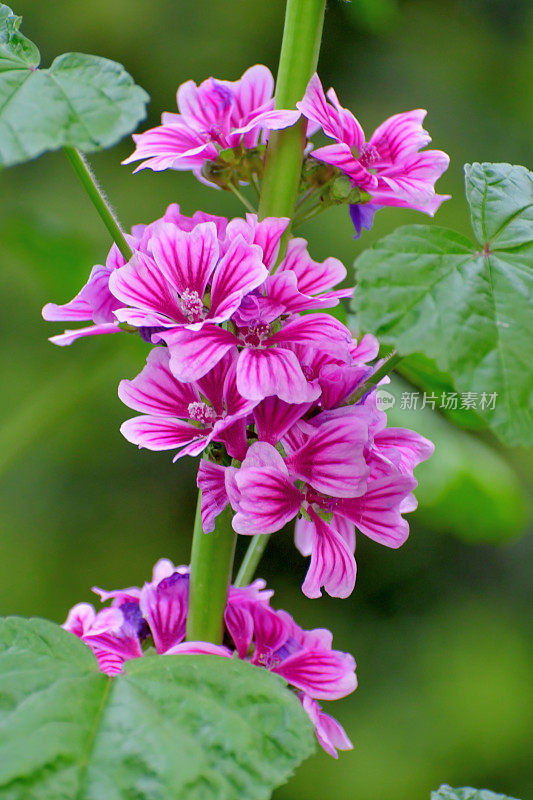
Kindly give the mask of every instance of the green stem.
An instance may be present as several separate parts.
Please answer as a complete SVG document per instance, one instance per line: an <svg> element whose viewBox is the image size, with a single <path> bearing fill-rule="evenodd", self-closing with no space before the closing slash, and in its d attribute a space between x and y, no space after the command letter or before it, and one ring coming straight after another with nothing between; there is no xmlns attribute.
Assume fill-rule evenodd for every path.
<svg viewBox="0 0 533 800"><path fill-rule="evenodd" d="M252 538L240 567L236 578L234 582L235 586L239 587L246 586L251 583L257 567L270 538L271 534L258 534Z"/></svg>
<svg viewBox="0 0 533 800"><path fill-rule="evenodd" d="M298 101L302 99L311 76L316 71L321 40L326 0L287 0L285 22L275 96L275 109L293 109ZM292 219L301 173L306 137L307 121L302 118L293 127L279 131L273 131L270 135L259 209L259 219L269 216L285 216ZM266 534L258 534L252 539L236 578L236 585L241 586L250 583L270 537ZM289 234L288 229L284 235L280 248L280 256L284 251Z"/></svg>
<svg viewBox="0 0 533 800"><path fill-rule="evenodd" d="M201 495L199 491L195 521L191 557L190 589L187 625L187 640L192 641L205 641L221 645L223 632L223 617L232 570L236 536L231 526L232 510L229 506L217 517L215 529L212 533L204 534L200 511Z"/></svg>
<svg viewBox="0 0 533 800"><path fill-rule="evenodd" d="M253 213L258 213L254 207L248 200L237 188L234 184L228 182L227 188L237 197L247 210Z"/></svg>
<svg viewBox="0 0 533 800"><path fill-rule="evenodd" d="M275 96L275 109L294 109L296 102L302 99L309 80L317 68L326 0L287 0L285 23ZM276 216L292 217L300 178L306 138L307 121L302 117L293 127L270 133L259 211L259 217Z"/></svg>
<svg viewBox="0 0 533 800"><path fill-rule="evenodd" d="M224 609L233 561L235 536L231 527L232 510L229 506L218 516L214 533L205 535L202 531L199 497L193 537L187 639L208 641L218 644L222 637ZM308 82L317 65L326 0L287 0L285 23L274 107L281 109L292 109L303 96ZM260 219L269 216L292 216L300 178L305 142L306 121L302 119L291 128L270 135L259 210ZM262 534L253 539L238 579L250 581L269 536ZM247 208L251 206L235 186L228 186Z"/></svg>
<svg viewBox="0 0 533 800"><path fill-rule="evenodd" d="M64 147L64 151L86 191L91 201L126 261L129 261L133 253L127 242L117 219L108 203L93 174L87 162L81 153L76 149L72 147Z"/></svg>
<svg viewBox="0 0 533 800"><path fill-rule="evenodd" d="M384 362L379 369L374 372L366 382L361 386L346 400L344 404L348 405L358 401L362 397L372 388L378 384L382 379L384 377L390 374L397 365L402 359L404 358L395 352L393 352Z"/></svg>

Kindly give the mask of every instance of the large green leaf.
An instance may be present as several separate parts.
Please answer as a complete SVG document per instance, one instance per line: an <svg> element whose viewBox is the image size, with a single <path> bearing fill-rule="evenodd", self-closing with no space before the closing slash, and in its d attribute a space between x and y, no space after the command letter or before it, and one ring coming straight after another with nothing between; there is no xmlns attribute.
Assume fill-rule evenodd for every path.
<svg viewBox="0 0 533 800"><path fill-rule="evenodd" d="M89 153L111 146L133 130L144 117L148 96L143 89L135 85L131 77L120 64L100 57L78 53L67 53L56 58L49 69L39 69L40 55L36 46L19 31L21 20L5 5L0 5L0 167L17 164L63 146L72 146Z"/></svg>
<svg viewBox="0 0 533 800"><path fill-rule="evenodd" d="M442 785L437 791L432 792L431 796L431 800L517 800L506 795L498 794L488 790L477 790L470 787L452 788L446 785Z"/></svg>
<svg viewBox="0 0 533 800"><path fill-rule="evenodd" d="M187 798L198 800L265 800L314 749L312 726L296 697L276 675L241 661L214 656L149 656L129 662L121 675L112 679L99 672L93 655L82 642L53 623L38 619L7 618L0 622L0 799L7 800L164 800Z"/></svg>
<svg viewBox="0 0 533 800"><path fill-rule="evenodd" d="M531 298L533 287L533 174L523 167L504 164L472 164L465 167L467 192L477 244L450 230L421 225L402 227L376 244L358 258L355 265L359 282L355 303L361 327L376 334L382 342L392 344L404 355L422 353L435 361L440 370L449 374L460 394L473 393L478 413L510 444L528 444L533 442L532 406L533 382L530 352L533 329Z"/></svg>

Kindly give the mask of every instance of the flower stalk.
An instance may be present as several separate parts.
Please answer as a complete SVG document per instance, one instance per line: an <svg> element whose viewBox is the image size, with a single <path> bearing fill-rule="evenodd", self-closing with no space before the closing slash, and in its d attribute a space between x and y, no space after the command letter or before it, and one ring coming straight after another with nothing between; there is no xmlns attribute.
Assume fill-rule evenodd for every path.
<svg viewBox="0 0 533 800"><path fill-rule="evenodd" d="M201 640L219 644L221 639L223 614L234 556L235 536L231 527L232 510L229 506L218 518L214 532L206 535L202 532L199 495L193 539L191 562L191 578L187 635L188 640ZM304 94L308 81L316 69L321 40L326 0L288 0L275 96L275 109L292 109ZM302 118L290 129L271 131L259 205L259 219L271 216L292 218L299 184L306 138L307 121ZM240 586L250 582L269 537L259 533L252 541L237 579ZM280 247L281 254L288 237L286 233Z"/></svg>
<svg viewBox="0 0 533 800"><path fill-rule="evenodd" d="M127 262L132 257L133 253L127 242L123 232L117 219L98 184L86 160L83 156L76 148L70 147L64 147L64 151L76 174L86 191L90 199L99 215Z"/></svg>
<svg viewBox="0 0 533 800"><path fill-rule="evenodd" d="M324 18L325 0L288 0L275 96L275 109L292 109L303 96L310 78L317 67ZM270 135L258 217L279 216L292 217L300 179L306 138L307 120L302 117L294 126L278 131L272 131ZM285 235L285 242L288 237L288 231Z"/></svg>
<svg viewBox="0 0 533 800"><path fill-rule="evenodd" d="M236 535L231 527L232 510L229 506L218 516L214 532L207 534L203 533L200 509L201 493L199 492L195 519L191 557L190 596L187 624L187 640L192 641L204 641L218 644L222 644L224 609L226 605L228 588L231 577L236 539Z"/></svg>

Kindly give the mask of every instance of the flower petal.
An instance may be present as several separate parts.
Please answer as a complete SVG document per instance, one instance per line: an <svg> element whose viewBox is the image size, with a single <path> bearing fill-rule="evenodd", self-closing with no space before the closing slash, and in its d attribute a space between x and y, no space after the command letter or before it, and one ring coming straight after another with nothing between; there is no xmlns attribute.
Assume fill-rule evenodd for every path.
<svg viewBox="0 0 533 800"><path fill-rule="evenodd" d="M353 591L356 578L356 564L352 552L342 537L335 529L316 514L313 509L309 507L308 512L314 525L314 539L312 546L310 564L304 581L302 585L302 591L307 597L316 598L322 596L321 587L332 597L347 598Z"/></svg>
<svg viewBox="0 0 533 800"><path fill-rule="evenodd" d="M219 254L219 249L216 226L211 221L199 224L190 231L184 231L169 223L162 223L158 225L156 234L151 240L151 247L154 259L158 268L172 286L182 295L185 291L197 292L199 299L203 298L207 284L216 265Z"/></svg>

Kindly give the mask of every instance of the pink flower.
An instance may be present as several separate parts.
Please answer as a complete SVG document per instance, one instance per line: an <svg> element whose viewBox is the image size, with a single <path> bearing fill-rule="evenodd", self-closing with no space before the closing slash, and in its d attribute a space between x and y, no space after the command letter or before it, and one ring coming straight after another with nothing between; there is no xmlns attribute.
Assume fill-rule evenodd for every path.
<svg viewBox="0 0 533 800"><path fill-rule="evenodd" d="M359 123L350 111L341 106L333 89L327 92L328 102L317 74L310 79L304 98L297 106L304 116L320 127L327 136L335 140L335 144L315 149L310 153L313 157L337 168L349 177L354 186L370 194L373 206L396 206L416 209L433 216L440 204L450 196L436 194L434 184L448 167L449 158L444 152L436 150L419 151L431 141L429 134L421 126L427 112L420 109L395 115L389 118L376 129L368 141ZM362 218L356 224L359 234L362 226L369 227L372 219Z"/></svg>
<svg viewBox="0 0 533 800"><path fill-rule="evenodd" d="M126 261L117 246L113 244L106 259L105 265L94 265L86 284L70 302L62 305L51 303L45 304L42 314L46 321L93 321L91 326L67 331L63 334L51 337L50 341L61 346L68 345L81 337L120 332L120 327L114 313L122 304L112 293L109 287L109 279L113 271L125 265ZM131 233L124 236L134 252L150 253L150 240L161 222L169 223L184 231L190 231L200 223L213 222L220 238L224 239L228 220L198 211L191 218L181 214L180 207L176 204L170 204L162 218L148 225L141 224L133 226ZM141 329L141 336L151 342L151 332Z"/></svg>
<svg viewBox="0 0 533 800"><path fill-rule="evenodd" d="M174 461L185 455L197 456L213 441L223 442L232 457L242 460L246 454L246 418L256 403L243 399L236 389L235 360L229 355L223 358L210 373L196 382L180 383L170 371L168 348L156 347L149 353L146 366L138 376L131 381L125 380L121 381L118 392L121 400L128 406L144 413L123 423L120 430L128 441L151 450L164 450L179 449Z"/></svg>
<svg viewBox="0 0 533 800"><path fill-rule="evenodd" d="M112 294L124 305L113 312L118 320L137 327L159 327L165 329L188 326L190 330L199 330L205 322L218 323L227 321L238 308L245 294L263 283L268 273L262 262L262 251L259 246L246 243L240 235L234 238L222 255L215 224L211 222L197 224L191 231L183 231L169 223L160 223L150 240L151 256L138 252L125 266L113 271L108 282ZM208 306L205 297L208 284L210 288Z"/></svg>
<svg viewBox="0 0 533 800"><path fill-rule="evenodd" d="M409 528L402 515L417 506L411 493L416 485L412 472L414 467L433 452L431 443L414 433L400 429L382 430L385 414L376 414L371 402L320 413L306 421L295 421L289 430L278 427L286 456L282 456L273 445L272 426L266 428L270 443L258 442L251 446L240 468L225 469L226 495L235 512L233 527L239 533L247 535L276 532L297 516L296 541L298 549L311 560L302 589L308 597L320 597L322 586L331 596L346 597L353 591L356 575L355 550L355 529L387 547L397 548L407 539ZM282 412L282 418L292 419L288 405ZM272 400L269 411L279 412ZM254 412L256 416L263 409L259 405Z"/></svg>
<svg viewBox="0 0 533 800"><path fill-rule="evenodd" d="M303 630L284 610L275 610L269 605L273 592L267 589L264 581L260 579L245 587L230 586L224 618L226 632L225 645L215 645L208 642L184 641L188 609L189 567L176 567L167 559L161 559L154 567L152 581L143 586L111 591L95 590L104 599L112 599L112 605L96 613L91 604L81 603L72 608L63 627L80 638L91 648L102 671L110 675L119 674L125 661L143 656L142 643L152 640L158 655L215 655L229 658L238 657L277 674L296 690L304 708L314 724L319 741L326 751L336 758L336 748L348 749L352 746L340 725L328 715L323 713L316 700L333 700L345 697L356 689L355 662L351 654L332 649L332 634L326 629Z"/></svg>
<svg viewBox="0 0 533 800"><path fill-rule="evenodd" d="M304 709L308 714L314 726L318 741L324 750L336 760L338 757L337 749L345 751L353 749L353 745L340 724L331 716L322 712L321 706L313 698L303 693L299 696Z"/></svg>
<svg viewBox="0 0 533 800"><path fill-rule="evenodd" d="M199 177L204 162L215 160L223 149L240 147L252 148L257 145L261 134L266 138L269 131L292 126L299 119L299 112L292 110L273 110L273 96L274 81L267 67L257 64L247 70L240 79L234 82L209 78L198 86L191 80L181 85L177 92L178 114L166 113L162 115L162 125L135 136L136 150L123 164L143 160L135 171L147 168L157 171L168 169L191 170Z"/></svg>

